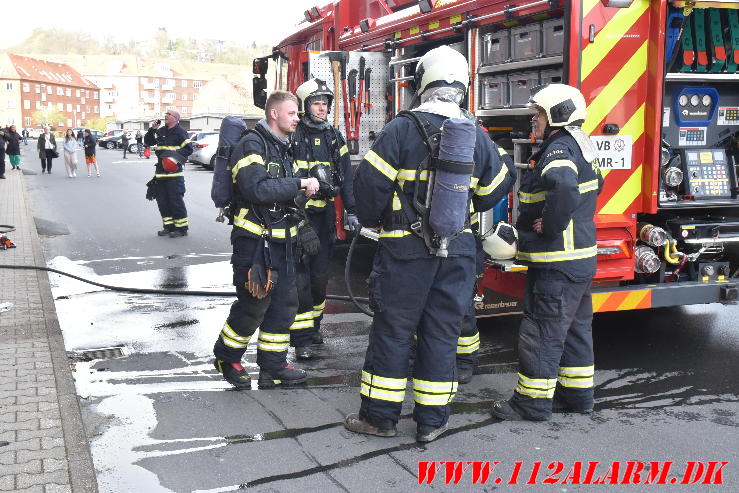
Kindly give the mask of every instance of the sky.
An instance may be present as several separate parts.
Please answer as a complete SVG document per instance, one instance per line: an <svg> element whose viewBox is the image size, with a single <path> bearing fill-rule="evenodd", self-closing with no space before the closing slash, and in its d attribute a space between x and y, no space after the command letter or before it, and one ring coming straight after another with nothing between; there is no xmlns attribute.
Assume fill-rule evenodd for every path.
<svg viewBox="0 0 739 493"><path fill-rule="evenodd" d="M329 4L331 0L169 0L150 1L132 0L124 2L101 2L63 3L47 0L37 0L21 16L20 22L3 22L0 50L25 40L36 28L54 28L85 32L102 41L108 36L119 42L131 40L151 40L159 27L166 27L171 38L214 39L228 41L274 45L293 31L295 27L303 18L303 12L313 6ZM36 15L43 12L50 15Z"/></svg>

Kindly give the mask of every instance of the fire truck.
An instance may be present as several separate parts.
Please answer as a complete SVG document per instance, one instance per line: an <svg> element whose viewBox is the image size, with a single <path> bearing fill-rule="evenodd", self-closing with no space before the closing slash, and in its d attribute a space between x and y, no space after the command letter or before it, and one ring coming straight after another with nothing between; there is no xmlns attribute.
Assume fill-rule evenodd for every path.
<svg viewBox="0 0 739 493"><path fill-rule="evenodd" d="M561 82L578 87L588 101L588 115L583 127L595 143L605 184L598 200L596 219L598 259L593 291L594 312L602 312L718 302L732 305L736 301L739 260L739 2L671 0L342 0L307 10L295 33L280 42L271 54L254 61L255 101L265 100L268 71L276 89L293 91L309 77L319 77L335 88L334 124L346 134L353 159L359 162L375 136L396 113L413 106L415 62L429 50L444 43L466 55L470 68L470 86L465 104L493 139L510 152L522 173L530 166L528 159L539 143L531 139L531 111L525 107L532 87L549 82ZM521 312L526 267L511 261L488 261L476 300L479 317ZM499 219L515 221L518 199L515 190L507 201L481 217L483 235Z"/></svg>

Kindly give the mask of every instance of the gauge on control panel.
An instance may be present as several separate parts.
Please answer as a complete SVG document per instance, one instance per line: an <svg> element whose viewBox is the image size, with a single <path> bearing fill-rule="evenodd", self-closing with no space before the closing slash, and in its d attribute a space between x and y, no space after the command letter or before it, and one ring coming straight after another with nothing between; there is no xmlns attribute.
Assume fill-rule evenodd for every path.
<svg viewBox="0 0 739 493"><path fill-rule="evenodd" d="M689 100L688 96L685 94L684 94L679 97L679 105L684 107L685 106L688 104Z"/></svg>
<svg viewBox="0 0 739 493"><path fill-rule="evenodd" d="M699 95L695 94L691 96L690 101L691 105L694 106L698 106L700 99Z"/></svg>
<svg viewBox="0 0 739 493"><path fill-rule="evenodd" d="M710 95L707 94L702 96L702 102L703 106L710 106L712 102L712 99Z"/></svg>

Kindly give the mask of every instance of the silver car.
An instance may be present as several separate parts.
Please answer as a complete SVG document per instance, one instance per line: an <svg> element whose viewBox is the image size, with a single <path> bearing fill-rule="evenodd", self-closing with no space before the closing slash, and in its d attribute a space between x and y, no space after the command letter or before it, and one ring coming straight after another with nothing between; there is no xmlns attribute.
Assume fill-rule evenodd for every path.
<svg viewBox="0 0 739 493"><path fill-rule="evenodd" d="M191 162L202 165L203 167L213 170L215 165L215 157L217 150L219 136L216 132L210 134L204 135L196 140L192 141L193 152L188 158Z"/></svg>

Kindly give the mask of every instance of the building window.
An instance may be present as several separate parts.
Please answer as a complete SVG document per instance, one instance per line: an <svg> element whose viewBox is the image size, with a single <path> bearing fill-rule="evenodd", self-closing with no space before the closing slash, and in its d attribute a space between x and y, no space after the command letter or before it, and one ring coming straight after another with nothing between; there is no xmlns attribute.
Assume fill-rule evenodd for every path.
<svg viewBox="0 0 739 493"><path fill-rule="evenodd" d="M14 86L13 82L6 82L6 90L11 91L12 91Z"/></svg>
<svg viewBox="0 0 739 493"><path fill-rule="evenodd" d="M166 110L175 110L178 108L175 106L166 106Z"/></svg>
<svg viewBox="0 0 739 493"><path fill-rule="evenodd" d="M200 88L201 86L201 81L193 81L193 88Z"/></svg>
<svg viewBox="0 0 739 493"><path fill-rule="evenodd" d="M81 113L81 119L84 119L82 120L86 119L86 115L83 111L83 113Z"/></svg>
<svg viewBox="0 0 739 493"><path fill-rule="evenodd" d="M90 105L86 105L86 112L90 112Z"/></svg>
<svg viewBox="0 0 739 493"><path fill-rule="evenodd" d="M57 103L57 107L59 111L64 111L64 104L62 103Z"/></svg>
<svg viewBox="0 0 739 493"><path fill-rule="evenodd" d="M57 94L59 96L64 96L64 89L61 87L57 87L56 95Z"/></svg>
<svg viewBox="0 0 739 493"><path fill-rule="evenodd" d="M76 111L79 112L80 112L80 106L78 103L76 106Z"/></svg>
<svg viewBox="0 0 739 493"><path fill-rule="evenodd" d="M31 124L31 117L25 117L24 120L24 125L25 127L29 127Z"/></svg>
<svg viewBox="0 0 739 493"><path fill-rule="evenodd" d="M41 89L41 86L39 84L35 84L35 93L39 94Z"/></svg>
<svg viewBox="0 0 739 493"><path fill-rule="evenodd" d="M41 101L36 101L35 103L35 107L38 111L39 110L42 108Z"/></svg>
<svg viewBox="0 0 739 493"><path fill-rule="evenodd" d="M47 95L44 93L42 93L41 96L41 101L45 102L47 99Z"/></svg>
<svg viewBox="0 0 739 493"><path fill-rule="evenodd" d="M99 93L98 91L94 91L94 99L99 99Z"/></svg>
<svg viewBox="0 0 739 493"><path fill-rule="evenodd" d="M83 96L81 99L81 104L85 104L85 99Z"/></svg>
<svg viewBox="0 0 739 493"><path fill-rule="evenodd" d="M76 89L75 94L76 92L76 97L80 97L80 89Z"/></svg>
<svg viewBox="0 0 739 493"><path fill-rule="evenodd" d="M67 127L72 127L73 123L72 124L72 119L70 118L68 118L66 123Z"/></svg>
<svg viewBox="0 0 739 493"><path fill-rule="evenodd" d="M97 106L94 106L94 113L99 113L99 106L95 105Z"/></svg>
<svg viewBox="0 0 739 493"><path fill-rule="evenodd" d="M188 87L187 80L181 80L181 85L183 88L187 88Z"/></svg>
<svg viewBox="0 0 739 493"><path fill-rule="evenodd" d="M90 95L89 96L89 91L87 90L85 90L85 97L89 99Z"/></svg>
<svg viewBox="0 0 739 493"><path fill-rule="evenodd" d="M31 105L31 101L27 100L24 100L23 103L23 108L27 110L30 109Z"/></svg>
<svg viewBox="0 0 739 493"><path fill-rule="evenodd" d="M181 96L181 100L184 101L188 100L187 99L187 94L184 94L184 92Z"/></svg>
<svg viewBox="0 0 739 493"><path fill-rule="evenodd" d="M72 105L71 103L67 103L66 106L66 110L67 112L71 112L72 110Z"/></svg>
<svg viewBox="0 0 739 493"><path fill-rule="evenodd" d="M51 95L52 93L53 95L53 87L50 85L48 85L47 88L47 94Z"/></svg>
<svg viewBox="0 0 739 493"><path fill-rule="evenodd" d="M28 83L23 83L23 92L30 92L30 84Z"/></svg>
<svg viewBox="0 0 739 493"><path fill-rule="evenodd" d="M67 97L71 97L71 88L66 88L65 93Z"/></svg>

